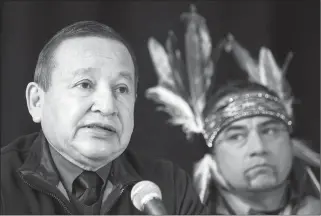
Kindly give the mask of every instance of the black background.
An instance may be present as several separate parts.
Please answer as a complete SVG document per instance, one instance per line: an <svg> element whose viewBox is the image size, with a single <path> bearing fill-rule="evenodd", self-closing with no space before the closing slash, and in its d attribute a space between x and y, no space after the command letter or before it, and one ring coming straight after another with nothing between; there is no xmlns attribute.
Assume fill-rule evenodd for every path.
<svg viewBox="0 0 321 216"><path fill-rule="evenodd" d="M201 158L206 150L205 144L201 136L195 136L192 141L187 141L180 127L174 127L165 123L169 115L155 110L157 104L146 99L144 95L146 89L157 84L156 76L147 47L147 39L152 36L164 44L168 30L173 29L183 44L184 26L179 18L181 13L189 11L189 4L194 2L200 14L206 18L214 46L229 32L257 58L260 46L265 46L271 49L277 61L281 65L289 51L294 51L294 57L289 66L287 75L297 101L294 107L296 122L295 136L309 140L313 149L320 152L320 89L320 56L319 52L320 44L320 1L207 1L187 2L161 1L151 2L137 1L101 2L97 1L89 2L42 2L38 1L30 2L6 2L2 5L1 28L1 143L2 147L17 137L32 132L39 130L39 125L33 123L27 109L25 98L25 89L28 82L32 81L38 54L47 41L59 30L68 25L81 20L95 20L111 26L128 40L137 55L140 77L138 96L135 113L135 128L130 146L138 151L156 157L162 157L172 160L188 171L191 171L193 162ZM225 83L230 79L246 79L245 73L239 71L228 55L222 55L221 60L218 65L215 87Z"/></svg>

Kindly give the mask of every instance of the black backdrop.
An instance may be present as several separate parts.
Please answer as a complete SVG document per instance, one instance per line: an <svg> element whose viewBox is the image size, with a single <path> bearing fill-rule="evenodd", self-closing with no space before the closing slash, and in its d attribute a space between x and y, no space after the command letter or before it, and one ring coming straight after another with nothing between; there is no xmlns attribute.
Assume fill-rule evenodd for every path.
<svg viewBox="0 0 321 216"><path fill-rule="evenodd" d="M196 136L192 141L188 142L179 127L170 126L165 123L168 118L167 114L155 111L156 104L146 99L144 95L145 90L157 83L156 75L147 48L147 40L151 35L164 44L169 29L174 30L182 41L184 29L179 19L180 13L189 11L189 2L158 1L154 2L134 1L130 2L124 1L106 3L97 1L89 2L26 2L13 1L2 4L1 39L1 145L3 146L18 136L39 130L39 126L33 123L27 109L25 99L25 88L28 82L32 80L38 54L44 45L54 33L67 25L80 20L96 20L104 23L112 27L123 35L132 45L136 53L140 70L140 82L138 92L139 97L137 101L135 113L135 128L130 146L138 151L157 157L167 158L175 162L188 171L191 171L193 161L199 159L206 150L205 144L200 136ZM320 115L320 69L319 65L320 61L319 49L320 45L320 1L209 1L205 2L197 1L195 4L199 13L206 18L214 45L229 32L233 33L237 40L250 50L253 55L258 56L258 51L261 45L269 47L273 52L279 64L282 64L288 51L294 51L294 57L288 69L288 78L293 88L294 95L298 100L294 107L296 115L296 129L294 135L312 141L311 147L316 151L320 151L319 125ZM236 66L227 55L223 55L218 67L216 86L226 83L227 79L233 79L246 78L242 73L236 70Z"/></svg>

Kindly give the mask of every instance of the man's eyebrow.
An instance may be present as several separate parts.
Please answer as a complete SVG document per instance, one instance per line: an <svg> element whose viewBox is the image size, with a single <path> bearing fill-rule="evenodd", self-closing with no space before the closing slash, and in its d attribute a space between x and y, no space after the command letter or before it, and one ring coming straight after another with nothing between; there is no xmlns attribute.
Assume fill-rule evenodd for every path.
<svg viewBox="0 0 321 216"><path fill-rule="evenodd" d="M119 75L121 77L126 79L130 81L133 81L133 77L132 73L131 73L127 71L121 71Z"/></svg>
<svg viewBox="0 0 321 216"><path fill-rule="evenodd" d="M87 74L96 69L94 68L91 67L87 68L81 68L77 69L74 71L72 71L72 76L83 75L83 74Z"/></svg>
<svg viewBox="0 0 321 216"><path fill-rule="evenodd" d="M234 131L239 130L237 131L242 130L246 130L246 127L245 126L237 125L230 125L232 126L227 126L229 127L225 128L224 133L227 133L231 131Z"/></svg>
<svg viewBox="0 0 321 216"><path fill-rule="evenodd" d="M98 69L90 67L89 67L87 68L82 68L76 69L76 70L72 72L72 76L74 77L80 75L88 74L93 72L94 71ZM133 81L134 79L132 73L131 73L127 71L121 71L119 74L118 78L123 78L129 80L129 81Z"/></svg>
<svg viewBox="0 0 321 216"><path fill-rule="evenodd" d="M282 125L282 122L279 120L275 119L272 119L265 121L261 123L260 122L258 126L261 127L265 127L271 125Z"/></svg>

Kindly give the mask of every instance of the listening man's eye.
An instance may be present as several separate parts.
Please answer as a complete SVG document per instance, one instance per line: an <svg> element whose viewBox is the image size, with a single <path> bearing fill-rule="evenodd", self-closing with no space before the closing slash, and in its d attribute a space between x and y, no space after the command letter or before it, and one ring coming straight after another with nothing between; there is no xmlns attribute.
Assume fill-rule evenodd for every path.
<svg viewBox="0 0 321 216"><path fill-rule="evenodd" d="M272 135L277 134L280 130L278 128L270 127L271 128L266 128L262 130L263 134L268 135Z"/></svg>
<svg viewBox="0 0 321 216"><path fill-rule="evenodd" d="M285 124L281 124L281 123L279 124L270 124L265 126L261 128L260 129L260 133L264 135L270 135L268 136L275 135L279 135L283 133L283 132L287 132L287 126Z"/></svg>
<svg viewBox="0 0 321 216"><path fill-rule="evenodd" d="M230 134L232 135L228 135L227 138L228 140L233 141L240 141L244 139L245 137L245 135L243 134Z"/></svg>
<svg viewBox="0 0 321 216"><path fill-rule="evenodd" d="M284 127L280 125L275 125L277 126L273 126L267 127L262 129L262 133L265 134L270 135L279 133L283 130L285 130L285 127Z"/></svg>
<svg viewBox="0 0 321 216"><path fill-rule="evenodd" d="M127 94L129 92L129 88L126 86L119 86L119 88L118 86L116 90L117 92L118 93L123 94Z"/></svg>
<svg viewBox="0 0 321 216"><path fill-rule="evenodd" d="M273 134L277 132L277 130L273 128L270 128L266 130L266 133L269 134Z"/></svg>

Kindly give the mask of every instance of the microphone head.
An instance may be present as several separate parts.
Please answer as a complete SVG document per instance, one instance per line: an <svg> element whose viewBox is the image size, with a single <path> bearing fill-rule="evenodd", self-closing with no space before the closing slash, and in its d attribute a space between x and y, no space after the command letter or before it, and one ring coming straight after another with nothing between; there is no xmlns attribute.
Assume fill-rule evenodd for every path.
<svg viewBox="0 0 321 216"><path fill-rule="evenodd" d="M135 184L131 191L131 199L133 204L138 210L143 211L144 207L145 204L149 201L156 198L157 199L161 200L162 198L162 196L160 188L154 183L150 181L148 181L144 180L146 181L141 181Z"/></svg>

